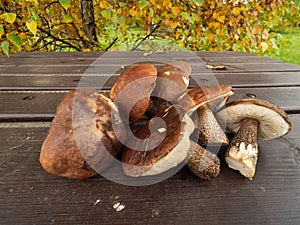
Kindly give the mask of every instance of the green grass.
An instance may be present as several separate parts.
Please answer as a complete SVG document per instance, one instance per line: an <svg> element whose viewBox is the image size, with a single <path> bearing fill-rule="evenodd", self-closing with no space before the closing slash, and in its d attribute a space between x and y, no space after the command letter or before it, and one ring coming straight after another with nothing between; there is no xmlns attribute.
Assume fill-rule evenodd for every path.
<svg viewBox="0 0 300 225"><path fill-rule="evenodd" d="M279 47L279 55L274 55L270 57L274 58L290 63L300 65L300 28L290 28L284 30L280 33L281 37L281 44Z"/></svg>

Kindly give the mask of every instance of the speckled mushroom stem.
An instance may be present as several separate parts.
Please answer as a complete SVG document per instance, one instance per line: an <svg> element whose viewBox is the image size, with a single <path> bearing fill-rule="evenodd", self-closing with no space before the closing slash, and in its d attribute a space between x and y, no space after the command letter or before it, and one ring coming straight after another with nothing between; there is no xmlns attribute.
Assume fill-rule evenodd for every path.
<svg viewBox="0 0 300 225"><path fill-rule="evenodd" d="M192 141L191 140L189 151L187 162L187 165L190 170L196 175L202 179L210 180L214 178L219 175L220 171L220 161L217 155L205 149L198 144Z"/></svg>
<svg viewBox="0 0 300 225"><path fill-rule="evenodd" d="M209 106L206 104L197 109L198 117L198 126L199 132L198 143L202 145L215 144L229 145L229 141L226 135L220 126Z"/></svg>
<svg viewBox="0 0 300 225"><path fill-rule="evenodd" d="M255 173L255 169L257 162L258 151L257 138L257 131L259 123L256 119L244 118L238 131L232 140L227 151L225 155L225 159L229 167L236 170L239 170L240 173L251 180Z"/></svg>

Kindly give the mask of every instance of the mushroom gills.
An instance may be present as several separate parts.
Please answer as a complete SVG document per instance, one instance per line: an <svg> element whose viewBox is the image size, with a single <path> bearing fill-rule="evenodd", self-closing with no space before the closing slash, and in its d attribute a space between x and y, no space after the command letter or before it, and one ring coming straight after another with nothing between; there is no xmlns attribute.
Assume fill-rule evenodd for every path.
<svg viewBox="0 0 300 225"><path fill-rule="evenodd" d="M247 118L243 119L240 127L238 131L232 140L227 151L225 155L225 159L229 167L233 169L237 170L244 176L252 180L255 173L255 169L257 162L258 153L257 136L257 132L259 121L255 119Z"/></svg>

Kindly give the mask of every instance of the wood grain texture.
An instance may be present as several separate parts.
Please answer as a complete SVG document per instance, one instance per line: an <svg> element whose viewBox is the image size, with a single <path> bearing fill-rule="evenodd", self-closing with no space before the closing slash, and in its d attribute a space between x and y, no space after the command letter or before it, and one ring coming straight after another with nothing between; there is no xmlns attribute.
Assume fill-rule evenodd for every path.
<svg viewBox="0 0 300 225"><path fill-rule="evenodd" d="M111 88L118 75L116 74L109 75L105 74L94 75L88 74L74 74L66 73L64 74L22 74L24 75L16 74L0 74L1 81L0 86L0 90L35 90L40 89L45 90L56 90L73 89L79 86L82 87L102 87L108 90ZM272 72L250 73L245 72L233 73L226 71L219 73L207 71L209 72L198 74L200 73L192 73L191 75L190 88L199 85L216 84L217 82L221 84L231 85L234 87L273 87L296 86L300 86L300 72ZM288 75L289 79L286 79Z"/></svg>
<svg viewBox="0 0 300 225"><path fill-rule="evenodd" d="M107 224L201 224L204 220L206 224L238 224L242 221L247 221L247 224L280 224L280 220L287 224L298 224L300 221L298 208L300 203L300 164L296 162L287 142L277 139L259 144L260 150L256 174L253 181L248 180L235 171L228 169L222 156L223 152L219 154L222 163L221 174L213 181L203 181L191 173L187 168L183 168L180 172L167 180L153 185L142 187L132 187L113 183L100 176L81 181L62 178L48 174L41 169L38 159L41 146L49 128L49 123L1 123L0 128L1 165L0 172L0 193L1 197L0 208L0 215L3 224ZM117 202L125 203L125 210L116 213L112 206ZM298 124L300 120L300 116L292 116L292 122ZM294 129L289 136L298 135ZM300 143L299 138L294 144L299 147Z"/></svg>
<svg viewBox="0 0 300 225"><path fill-rule="evenodd" d="M17 120L23 117L30 118L35 118L38 120L52 119L56 111L56 108L62 98L69 90L47 91L38 90L36 91L23 91L18 90L14 91L0 91L0 101L3 107L0 108L0 121ZM290 113L300 113L300 87L274 87L270 88L235 88L235 94L229 100L235 100L252 97L251 96L271 102L279 106ZM291 99L293 99L293 103L291 105Z"/></svg>
<svg viewBox="0 0 300 225"><path fill-rule="evenodd" d="M151 185L139 187L122 185L108 180L100 175L86 180L72 180L48 174L42 168L38 161L41 146L47 134L58 103L67 92L77 87L102 87L108 92L116 77L122 70L121 65L131 64L133 60L146 60L161 63L165 58L166 54L154 54L144 57L143 52L91 52L89 53L24 53L14 54L9 57L0 56L0 214L1 224L110 224L225 224L268 224L289 225L300 224L300 71L299 66L283 63L277 60L256 56L241 52L197 52L192 55L188 52L175 52L168 56L168 60L184 60L194 65L194 80L189 87L199 84L230 84L236 89L232 100L254 96L275 103L288 112L293 124L293 130L283 137L268 141L259 141L259 153L256 174L252 181L242 177L239 172L229 169L224 160L225 147L219 149L211 148L207 150L218 152L221 162L221 174L211 181L202 181L185 167L165 181ZM206 64L213 65L224 65L228 70L215 71L206 68ZM113 205L119 202L126 206L120 213L114 209ZM115 76L111 76L112 69Z"/></svg>

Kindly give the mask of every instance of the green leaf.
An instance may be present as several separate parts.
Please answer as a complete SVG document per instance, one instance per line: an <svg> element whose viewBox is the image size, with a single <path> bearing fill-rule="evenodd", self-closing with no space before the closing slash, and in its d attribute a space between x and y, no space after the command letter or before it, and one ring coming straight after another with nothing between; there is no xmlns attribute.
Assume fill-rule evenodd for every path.
<svg viewBox="0 0 300 225"><path fill-rule="evenodd" d="M59 2L62 6L64 8L67 10L71 5L71 0L59 0Z"/></svg>
<svg viewBox="0 0 300 225"><path fill-rule="evenodd" d="M202 4L204 0L190 0L194 3L200 5Z"/></svg>
<svg viewBox="0 0 300 225"><path fill-rule="evenodd" d="M26 25L30 32L32 32L34 35L35 36L37 32L37 21L32 19L30 19L30 20L26 22Z"/></svg>
<svg viewBox="0 0 300 225"><path fill-rule="evenodd" d="M9 56L9 43L7 41L3 41L1 44L2 51L8 56Z"/></svg>
<svg viewBox="0 0 300 225"><path fill-rule="evenodd" d="M64 15L63 18L64 16L64 20L66 23L70 23L73 22L73 17L69 15Z"/></svg>
<svg viewBox="0 0 300 225"><path fill-rule="evenodd" d="M3 25L0 25L0 39L1 37L1 36L5 34L5 31Z"/></svg>
<svg viewBox="0 0 300 225"><path fill-rule="evenodd" d="M126 23L125 19L120 17L119 18L118 16L117 21L120 25L125 25Z"/></svg>
<svg viewBox="0 0 300 225"><path fill-rule="evenodd" d="M40 21L40 19L36 11L32 8L30 8L30 11L33 19L37 21Z"/></svg>
<svg viewBox="0 0 300 225"><path fill-rule="evenodd" d="M21 46L23 43L21 38L17 35L12 33L13 34L9 34L8 37L8 38L13 44L17 46Z"/></svg>
<svg viewBox="0 0 300 225"><path fill-rule="evenodd" d="M112 10L110 9L106 9L101 11L101 15L106 19L110 19L112 15Z"/></svg>
<svg viewBox="0 0 300 225"><path fill-rule="evenodd" d="M145 0L140 0L139 3L140 9L142 9L149 5L149 1Z"/></svg>
<svg viewBox="0 0 300 225"><path fill-rule="evenodd" d="M5 21L12 24L13 23L15 22L16 18L16 14L14 13L5 13L1 15L2 19L3 17Z"/></svg>

